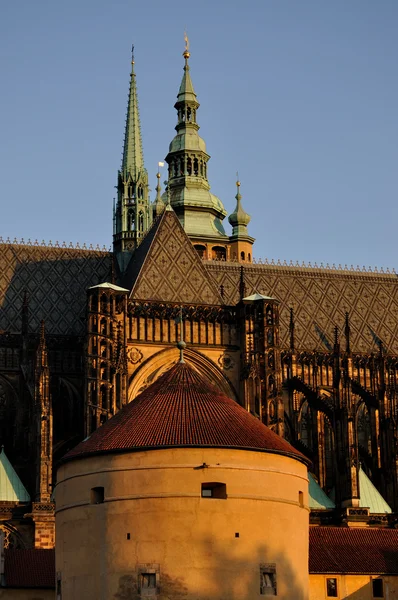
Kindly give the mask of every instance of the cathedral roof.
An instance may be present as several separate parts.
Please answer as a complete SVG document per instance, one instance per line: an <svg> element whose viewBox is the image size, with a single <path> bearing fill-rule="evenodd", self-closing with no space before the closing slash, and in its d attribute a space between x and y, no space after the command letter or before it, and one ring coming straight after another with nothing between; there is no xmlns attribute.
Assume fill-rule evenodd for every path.
<svg viewBox="0 0 398 600"><path fill-rule="evenodd" d="M55 549L5 549L4 571L5 581L5 587L12 588L47 588L51 589L55 587Z"/></svg>
<svg viewBox="0 0 398 600"><path fill-rule="evenodd" d="M0 502L30 502L30 497L28 493L5 453L2 447L0 454Z"/></svg>
<svg viewBox="0 0 398 600"><path fill-rule="evenodd" d="M65 456L66 460L99 453L135 451L147 449L161 449L173 447L197 447L224 448L259 451L287 455L306 463L307 459L286 441L260 422L233 400L207 382L199 373L185 363L177 363L124 408Z"/></svg>
<svg viewBox="0 0 398 600"><path fill-rule="evenodd" d="M307 350L311 352L315 349L327 352L333 349L333 332L336 324L342 332L344 328L346 312L349 312L351 351L356 352L378 352L380 339L386 352L398 354L398 321L395 316L398 312L398 281L396 273L363 271L347 269L311 266L296 266L278 263L244 265L244 280L247 297L256 292L278 299L280 303L280 339L282 348L289 348L289 330L290 308L294 308L295 334L295 347L301 351ZM223 286L225 304L233 305L239 302L239 284L241 276L241 266L237 264L213 261L204 261L208 276L217 282L218 286Z"/></svg>

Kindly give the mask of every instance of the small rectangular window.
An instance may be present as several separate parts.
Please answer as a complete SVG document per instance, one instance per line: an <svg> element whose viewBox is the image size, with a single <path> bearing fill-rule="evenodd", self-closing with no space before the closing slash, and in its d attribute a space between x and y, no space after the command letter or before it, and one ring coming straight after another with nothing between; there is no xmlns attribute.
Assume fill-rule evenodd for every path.
<svg viewBox="0 0 398 600"><path fill-rule="evenodd" d="M203 498L209 498L226 499L227 497L226 488L226 484L218 482L208 482L206 483L202 483L201 490L201 494Z"/></svg>
<svg viewBox="0 0 398 600"><path fill-rule="evenodd" d="M95 487L91 489L90 500L91 504L97 504L104 503L104 487Z"/></svg>
<svg viewBox="0 0 398 600"><path fill-rule="evenodd" d="M276 570L276 564L264 564L260 566L260 594L268 596L277 596Z"/></svg>
<svg viewBox="0 0 398 600"><path fill-rule="evenodd" d="M382 578L372 579L372 594L374 599L384 598L384 591L383 580Z"/></svg>
<svg viewBox="0 0 398 600"><path fill-rule="evenodd" d="M326 581L327 593L327 597L338 597L338 593L337 580L336 578L327 578Z"/></svg>
<svg viewBox="0 0 398 600"><path fill-rule="evenodd" d="M148 589L152 589L156 588L156 573L141 573L141 589L143 590Z"/></svg>

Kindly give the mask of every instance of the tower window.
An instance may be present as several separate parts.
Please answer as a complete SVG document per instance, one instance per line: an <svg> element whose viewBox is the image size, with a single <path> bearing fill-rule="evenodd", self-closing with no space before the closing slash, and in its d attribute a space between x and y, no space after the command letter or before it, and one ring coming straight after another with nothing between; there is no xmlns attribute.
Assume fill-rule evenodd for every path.
<svg viewBox="0 0 398 600"><path fill-rule="evenodd" d="M91 489L90 500L91 504L99 504L104 503L104 487L95 487Z"/></svg>
<svg viewBox="0 0 398 600"><path fill-rule="evenodd" d="M196 244L194 247L201 259L205 257L206 247L202 245Z"/></svg>
<svg viewBox="0 0 398 600"><path fill-rule="evenodd" d="M260 567L260 594L268 596L277 596L276 570L276 564L261 564Z"/></svg>
<svg viewBox="0 0 398 600"><path fill-rule="evenodd" d="M139 231L141 231L141 233L144 229L144 216L141 210L138 217L138 221Z"/></svg>
<svg viewBox="0 0 398 600"><path fill-rule="evenodd" d="M226 248L224 247L218 246L214 246L212 249L212 256L213 260L226 260Z"/></svg>
<svg viewBox="0 0 398 600"><path fill-rule="evenodd" d="M201 490L201 495L203 498L207 498L226 499L227 497L226 488L226 484L218 482L208 482L206 483L202 483Z"/></svg>
<svg viewBox="0 0 398 600"><path fill-rule="evenodd" d="M377 598L384 598L383 580L382 578L372 579L372 597L376 599Z"/></svg>
<svg viewBox="0 0 398 600"><path fill-rule="evenodd" d="M242 261L243 260L244 262L245 258L245 253L243 250L240 255Z"/></svg>
<svg viewBox="0 0 398 600"><path fill-rule="evenodd" d="M337 579L335 578L327 578L326 581L327 593L327 597L338 597L338 592Z"/></svg>
<svg viewBox="0 0 398 600"><path fill-rule="evenodd" d="M155 589L156 587L156 573L141 573L141 588L142 590L149 589Z"/></svg>

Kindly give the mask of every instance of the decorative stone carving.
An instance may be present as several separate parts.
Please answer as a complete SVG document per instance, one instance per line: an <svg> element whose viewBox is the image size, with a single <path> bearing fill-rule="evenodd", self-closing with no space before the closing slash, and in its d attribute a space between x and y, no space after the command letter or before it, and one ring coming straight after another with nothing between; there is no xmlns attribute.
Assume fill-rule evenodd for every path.
<svg viewBox="0 0 398 600"><path fill-rule="evenodd" d="M143 354L138 348L134 347L130 348L127 352L127 357L129 362L134 365L140 363L143 357Z"/></svg>
<svg viewBox="0 0 398 600"><path fill-rule="evenodd" d="M218 363L223 370L231 370L235 365L235 363L230 355L224 352L225 353L221 354L218 360Z"/></svg>

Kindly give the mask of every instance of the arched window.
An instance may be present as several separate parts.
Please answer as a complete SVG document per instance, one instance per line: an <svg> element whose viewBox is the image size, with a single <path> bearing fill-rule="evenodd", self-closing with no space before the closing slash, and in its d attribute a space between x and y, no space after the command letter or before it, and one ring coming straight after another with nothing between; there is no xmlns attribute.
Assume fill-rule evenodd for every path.
<svg viewBox="0 0 398 600"><path fill-rule="evenodd" d="M138 219L139 231L142 232L144 231L144 216L142 211L140 211L139 214Z"/></svg>
<svg viewBox="0 0 398 600"><path fill-rule="evenodd" d="M240 255L241 260L245 261L245 253L243 250Z"/></svg>
<svg viewBox="0 0 398 600"><path fill-rule="evenodd" d="M101 312L103 313L107 313L108 311L108 300L105 294L102 294L101 297Z"/></svg>
<svg viewBox="0 0 398 600"><path fill-rule="evenodd" d="M190 175L192 174L192 159L189 157L188 156L187 163L187 174Z"/></svg>
<svg viewBox="0 0 398 600"><path fill-rule="evenodd" d="M212 249L212 259L215 260L226 260L226 248L224 247L218 246L214 246Z"/></svg>
<svg viewBox="0 0 398 600"><path fill-rule="evenodd" d="M106 320L107 319L103 318L100 323L100 331L102 335L106 335L107 333L107 325Z"/></svg>
<svg viewBox="0 0 398 600"><path fill-rule="evenodd" d="M203 258L205 257L206 249L206 247L202 245L196 244L194 247L200 257Z"/></svg>
<svg viewBox="0 0 398 600"><path fill-rule="evenodd" d="M251 262L251 255L252 254L248 253L248 262Z"/></svg>
<svg viewBox="0 0 398 600"><path fill-rule="evenodd" d="M127 220L127 229L128 231L132 231L134 230L135 222L135 218L133 209L131 209L128 211Z"/></svg>

